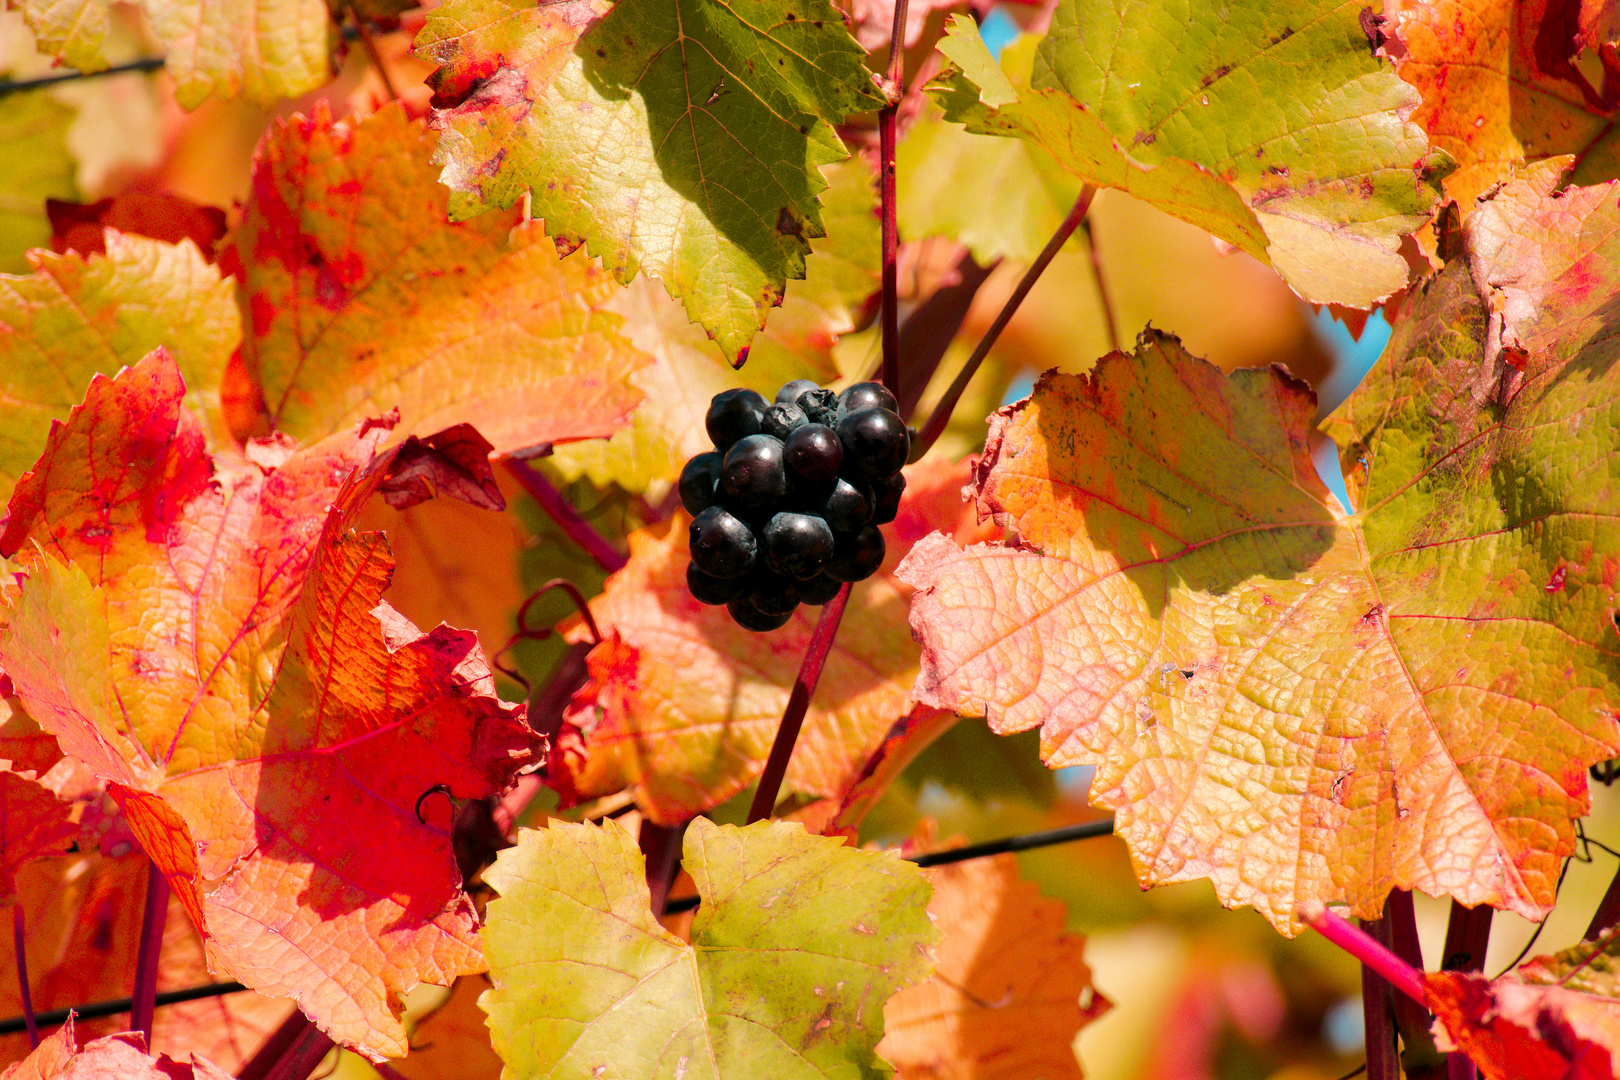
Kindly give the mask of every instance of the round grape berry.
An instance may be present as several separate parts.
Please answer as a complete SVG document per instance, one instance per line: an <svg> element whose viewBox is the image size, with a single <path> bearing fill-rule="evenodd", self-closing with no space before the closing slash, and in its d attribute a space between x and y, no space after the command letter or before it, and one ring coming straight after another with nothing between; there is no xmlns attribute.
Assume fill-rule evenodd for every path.
<svg viewBox="0 0 1620 1080"><path fill-rule="evenodd" d="M775 514L765 527L762 536L766 563L772 570L794 579L806 579L818 575L834 554L834 534L824 520L812 515L789 512Z"/></svg>
<svg viewBox="0 0 1620 1080"><path fill-rule="evenodd" d="M706 430L716 449L724 451L740 440L757 433L761 430L767 404L761 395L751 389L740 388L725 391L713 397L705 418Z"/></svg>
<svg viewBox="0 0 1620 1080"><path fill-rule="evenodd" d="M695 517L714 504L717 495L721 473L722 455L715 451L706 451L696 455L687 462L680 476L678 490L681 503L688 513Z"/></svg>
<svg viewBox="0 0 1620 1080"><path fill-rule="evenodd" d="M811 487L825 487L834 483L838 477L844 454L841 442L836 432L826 425L811 423L794 430L784 444L784 460L786 468L793 480Z"/></svg>
<svg viewBox="0 0 1620 1080"><path fill-rule="evenodd" d="M872 520L875 504L874 495L864 482L858 479L839 478L832 490L819 508L820 515L835 532L853 532Z"/></svg>
<svg viewBox="0 0 1620 1080"><path fill-rule="evenodd" d="M754 565L758 550L757 539L746 523L719 506L711 506L695 517L689 529L689 549L692 560L700 570L716 578L728 579L740 577Z"/></svg>
<svg viewBox="0 0 1620 1080"><path fill-rule="evenodd" d="M743 577L726 579L718 578L699 569L695 562L689 562L686 573L687 587L692 596L701 603L712 606L726 604L743 591L747 578Z"/></svg>
<svg viewBox="0 0 1620 1080"><path fill-rule="evenodd" d="M825 569L826 575L842 582L858 582L870 577L882 563L886 549L882 533L876 526L868 525L853 533L840 534L836 539L834 556Z"/></svg>
<svg viewBox="0 0 1620 1080"><path fill-rule="evenodd" d="M763 566L757 566L746 580L746 595L750 603L758 610L767 615L790 614L798 607L801 594L798 582L790 577L775 573Z"/></svg>
<svg viewBox="0 0 1620 1080"><path fill-rule="evenodd" d="M755 434L741 439L726 452L722 467L722 485L725 493L737 501L743 509L759 512L775 506L785 498L790 488L785 468L783 442L769 435Z"/></svg>
<svg viewBox="0 0 1620 1080"><path fill-rule="evenodd" d="M783 385L777 393L774 400L776 404L791 404L796 402L800 394L810 390L820 389L819 384L810 379L795 379Z"/></svg>
<svg viewBox="0 0 1620 1080"><path fill-rule="evenodd" d="M795 402L805 413L811 423L833 426L837 423L837 395L831 390L816 388L802 392Z"/></svg>
<svg viewBox="0 0 1620 1080"><path fill-rule="evenodd" d="M805 425L808 421L804 413L796 404L778 404L773 405L766 411L761 432L785 441L794 430Z"/></svg>
<svg viewBox="0 0 1620 1080"><path fill-rule="evenodd" d="M830 602L842 587L843 583L823 573L812 579L799 583L801 603L819 606Z"/></svg>
<svg viewBox="0 0 1620 1080"><path fill-rule="evenodd" d="M894 473L905 465L909 449L909 438L905 425L895 413L883 408L872 407L849 413L838 423L837 432L845 451L845 461L860 474L876 480Z"/></svg>
<svg viewBox="0 0 1620 1080"><path fill-rule="evenodd" d="M767 614L757 609L748 593L731 600L727 605L728 611L734 621L745 629L755 632L767 632L777 629L786 624L792 615L791 611L779 614Z"/></svg>
<svg viewBox="0 0 1620 1080"><path fill-rule="evenodd" d="M880 525L890 523L895 519L900 501L906 486L906 479L902 473L896 472L889 476L876 482L873 486L875 501L871 524Z"/></svg>
<svg viewBox="0 0 1620 1080"><path fill-rule="evenodd" d="M839 409L843 416L866 408L877 407L898 413L898 404L892 392L882 384L877 382L861 382L846 388L839 396Z"/></svg>

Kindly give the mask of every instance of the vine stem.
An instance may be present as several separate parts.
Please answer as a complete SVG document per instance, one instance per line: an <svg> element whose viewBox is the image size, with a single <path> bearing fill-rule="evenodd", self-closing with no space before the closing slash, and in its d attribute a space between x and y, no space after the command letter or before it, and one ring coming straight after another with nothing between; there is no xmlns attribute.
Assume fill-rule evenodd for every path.
<svg viewBox="0 0 1620 1080"><path fill-rule="evenodd" d="M1388 981L1392 987L1417 1002L1427 1005L1427 992L1420 973L1400 958L1386 945L1363 930L1352 925L1319 902L1308 901L1300 905L1299 915L1306 924Z"/></svg>
<svg viewBox="0 0 1620 1080"><path fill-rule="evenodd" d="M615 549L567 500L545 476L525 461L508 457L504 462L508 470L570 539L583 548L606 573L614 573L626 564L627 558Z"/></svg>
<svg viewBox="0 0 1620 1080"><path fill-rule="evenodd" d="M834 598L824 606L808 645L748 814L747 823L751 824L769 817L774 809L781 784L809 704L817 685L851 592L851 585L846 582Z"/></svg>
<svg viewBox="0 0 1620 1080"><path fill-rule="evenodd" d="M148 882L140 934L131 1010L131 1029L142 1032L151 1047L159 959L170 894L169 882L155 863L149 860Z"/></svg>
<svg viewBox="0 0 1620 1080"><path fill-rule="evenodd" d="M880 162L879 166L882 257L882 297L881 320L882 354L882 383L894 392L898 392L901 382L899 359L898 296L898 240L895 171L898 109L904 96L904 42L908 0L895 0L894 14L883 86L886 102L878 117Z"/></svg>
<svg viewBox="0 0 1620 1080"><path fill-rule="evenodd" d="M39 1044L38 1028L32 1003L25 954L25 918L20 896L13 901L14 950L23 1012L31 1047L37 1048Z"/></svg>
<svg viewBox="0 0 1620 1080"><path fill-rule="evenodd" d="M940 436L971 379L1042 273L1084 219L1098 190L1090 185L1085 185L1065 218L1038 256L1030 266L957 376L929 417L913 445L911 461L919 460Z"/></svg>

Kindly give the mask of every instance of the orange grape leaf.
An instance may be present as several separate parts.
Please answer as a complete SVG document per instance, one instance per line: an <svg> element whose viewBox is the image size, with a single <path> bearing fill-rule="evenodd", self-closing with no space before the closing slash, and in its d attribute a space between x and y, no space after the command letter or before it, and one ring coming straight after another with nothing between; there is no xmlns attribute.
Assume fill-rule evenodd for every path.
<svg viewBox="0 0 1620 1080"><path fill-rule="evenodd" d="M1574 5L1563 0L1427 0L1402 4L1391 29L1404 48L1396 51L1396 69L1401 78L1422 92L1422 102L1410 116L1459 166L1443 183L1466 216L1477 197L1509 174L1514 164L1569 153L1581 156L1575 180L1586 185L1620 175L1620 147L1612 133L1616 114L1573 62L1580 45Z"/></svg>
<svg viewBox="0 0 1620 1080"><path fill-rule="evenodd" d="M492 987L487 976L471 975L459 979L444 1002L415 1025L412 1032L413 1050L409 1056L391 1065L394 1071L408 1080L500 1080L503 1063L494 1050L485 1014L478 1006L480 995Z"/></svg>
<svg viewBox="0 0 1620 1080"><path fill-rule="evenodd" d="M1614 617L1620 573L1617 481L1592 464L1615 456L1620 419L1613 354L1597 327L1615 290L1598 273L1613 263L1612 190L1555 291L1566 303L1516 332L1539 346L1507 398L1486 359L1487 309L1459 259L1415 296L1380 365L1333 419L1362 510L1347 516L1318 479L1307 449L1315 395L1280 368L1222 374L1159 333L1145 334L1134 356L1111 354L1086 378L1047 374L1030 398L996 414L973 487L981 510L1018 532L1021 548L961 547L940 537L920 542L897 575L918 588L911 619L925 656L916 699L963 712L985 711L998 732L1042 728L1042 756L1050 766L1096 763L1092 800L1113 810L1144 884L1209 877L1224 904L1253 904L1280 928L1293 932L1300 900L1344 901L1362 918L1377 915L1390 888L1416 889L1543 917L1588 798L1585 769L1620 747L1620 654ZM1499 210L1530 230L1509 201Z"/></svg>
<svg viewBox="0 0 1620 1080"><path fill-rule="evenodd" d="M1071 1044L1080 1029L1106 1012L1111 1004L1092 987L1091 974L1083 959L1085 938L1064 932L1066 913L1062 902L1042 897L1034 883L1019 879L1017 857L1005 854L924 870L934 890L927 912L944 938L935 948L936 970L926 981L899 990L884 1006L885 1034L877 1052L896 1067L899 1080L1018 1080L1038 1076L1051 1080L1079 1080L1082 1075Z"/></svg>
<svg viewBox="0 0 1620 1080"><path fill-rule="evenodd" d="M230 1080L230 1075L207 1059L193 1054L189 1064L176 1061L164 1055L153 1056L147 1052L145 1037L140 1032L124 1032L97 1039L80 1048L76 1042L72 1017L56 1033L41 1041L40 1045L29 1057L0 1073L0 1080L125 1080Z"/></svg>
<svg viewBox="0 0 1620 1080"><path fill-rule="evenodd" d="M491 214L460 225L446 220L448 195L427 163L434 138L396 104L360 121L334 121L322 102L311 117L279 122L257 151L252 190L230 259L239 267L244 361L266 404L268 426L303 440L328 436L395 406L404 419L396 434L429 432L472 421L500 454L539 444L605 436L626 423L642 394L629 385L629 375L647 359L616 333L620 318L601 309L616 289L610 277L584 255L563 259L537 223L524 225L516 212Z"/></svg>
<svg viewBox="0 0 1620 1080"><path fill-rule="evenodd" d="M0 903L15 903L15 875L20 866L43 856L65 852L79 831L72 814L72 805L42 784L9 771L0 771Z"/></svg>
<svg viewBox="0 0 1620 1080"><path fill-rule="evenodd" d="M416 813L417 798L439 783L459 798L483 797L503 789L538 753L521 708L496 700L489 669L471 633L442 627L424 635L380 599L393 564L382 537L348 532L354 509L387 480L395 453L371 459L382 429L347 432L298 451L285 439L251 445L245 462L208 458L196 423L180 404L185 390L173 362L160 351L111 380L98 376L66 424L55 426L41 462L18 485L0 550L22 553L27 574L0 639L0 659L30 714L113 787L140 843L169 876L207 936L212 966L268 994L292 996L333 1037L376 1059L405 1052L394 996L419 981L449 982L482 966L472 904L460 887L443 799Z"/></svg>
<svg viewBox="0 0 1620 1080"><path fill-rule="evenodd" d="M1597 50L1620 41L1620 5L1613 0L1581 0L1578 21L1578 41L1583 49Z"/></svg>
<svg viewBox="0 0 1620 1080"><path fill-rule="evenodd" d="M724 608L701 606L685 589L688 517L678 512L672 519L631 534L629 565L611 577L590 608L607 639L587 658L591 674L558 738L549 776L568 799L581 800L632 787L642 811L659 824L672 824L720 804L758 778L820 609L803 607L781 630L758 635L735 626ZM986 536L959 498L966 467L933 458L910 468L900 516L888 532L889 552L884 571L855 587L788 769L784 790L826 798L841 797L909 707L906 697L916 673L917 651L906 630L906 590L889 573L914 537L952 520L972 539ZM570 640L586 640L585 629L576 622L568 632Z"/></svg>

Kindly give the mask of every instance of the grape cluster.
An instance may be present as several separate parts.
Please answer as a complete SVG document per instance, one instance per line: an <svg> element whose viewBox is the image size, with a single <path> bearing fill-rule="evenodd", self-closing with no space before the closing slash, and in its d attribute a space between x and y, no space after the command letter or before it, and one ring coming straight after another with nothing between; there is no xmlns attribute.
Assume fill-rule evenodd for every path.
<svg viewBox="0 0 1620 1080"><path fill-rule="evenodd" d="M706 429L715 448L692 457L678 480L681 503L692 516L687 584L694 598L708 605L726 605L734 621L748 630L764 632L783 626L800 603L819 605L833 599L843 584L869 578L883 561L886 546L879 527L893 520L906 482L900 471L910 450L911 433L897 413L895 397L878 382L858 383L837 394L806 379L784 384L772 403L751 389L732 389L714 396L706 416Z"/></svg>

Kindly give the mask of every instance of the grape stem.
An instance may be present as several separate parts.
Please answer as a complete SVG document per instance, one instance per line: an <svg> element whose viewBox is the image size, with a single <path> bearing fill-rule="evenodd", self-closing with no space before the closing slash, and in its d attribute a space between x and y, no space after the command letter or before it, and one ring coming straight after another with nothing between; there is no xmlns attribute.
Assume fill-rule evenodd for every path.
<svg viewBox="0 0 1620 1080"><path fill-rule="evenodd" d="M1068 214L1035 260L1030 266L943 397L934 409L912 446L911 461L918 461L933 444L943 431L967 386L1007 325L1042 273L1084 219L1096 194L1096 188L1085 184Z"/></svg>
<svg viewBox="0 0 1620 1080"><path fill-rule="evenodd" d="M140 933L130 1021L131 1029L144 1033L149 1047L152 1036L159 958L171 889L168 881L155 862L149 861L148 881Z"/></svg>
<svg viewBox="0 0 1620 1080"><path fill-rule="evenodd" d="M39 1044L38 1027L32 1003L26 963L25 946L26 939L24 911L20 896L13 900L14 950L22 1006L31 1048L37 1048Z"/></svg>
<svg viewBox="0 0 1620 1080"><path fill-rule="evenodd" d="M849 598L851 586L847 582L823 608L808 645L750 808L747 823L752 823L770 817L776 803L780 788L811 698L814 693Z"/></svg>
<svg viewBox="0 0 1620 1080"><path fill-rule="evenodd" d="M1116 351L1122 351L1123 347L1118 331L1116 318L1108 289L1101 256L1095 241L1095 220L1088 218L1082 226L1085 236L1094 283L1097 290L1108 338L1110 348Z"/></svg>
<svg viewBox="0 0 1620 1080"><path fill-rule="evenodd" d="M626 557L620 553L578 512L543 474L525 461L514 458L508 458L503 460L507 468L549 517L607 573L616 572L626 564Z"/></svg>
<svg viewBox="0 0 1620 1080"><path fill-rule="evenodd" d="M895 173L898 110L904 94L904 55L903 46L907 14L907 0L896 0L883 87L887 100L878 117L882 276L881 338L882 356L881 381L893 392L900 388L900 369L898 315L898 242Z"/></svg>

